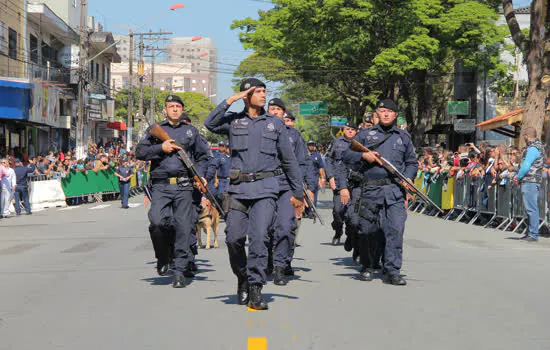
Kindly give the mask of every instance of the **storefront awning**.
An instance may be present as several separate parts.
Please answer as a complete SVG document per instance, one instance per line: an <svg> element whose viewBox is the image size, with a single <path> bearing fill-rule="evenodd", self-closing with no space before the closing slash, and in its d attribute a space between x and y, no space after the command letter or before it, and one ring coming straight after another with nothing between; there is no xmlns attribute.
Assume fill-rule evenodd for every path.
<svg viewBox="0 0 550 350"><path fill-rule="evenodd" d="M481 131L492 131L503 135L508 137L515 138L519 137L520 133L520 127L524 112L524 109L519 109L504 114L483 122L476 125L476 127L479 127Z"/></svg>
<svg viewBox="0 0 550 350"><path fill-rule="evenodd" d="M127 130L127 127L125 123L120 121L117 121L113 122L108 122L106 125L107 127L111 129L123 131Z"/></svg>
<svg viewBox="0 0 550 350"><path fill-rule="evenodd" d="M0 79L0 119L25 120L29 119L29 111L31 104L31 95L30 88L33 86L27 82L5 79Z"/></svg>

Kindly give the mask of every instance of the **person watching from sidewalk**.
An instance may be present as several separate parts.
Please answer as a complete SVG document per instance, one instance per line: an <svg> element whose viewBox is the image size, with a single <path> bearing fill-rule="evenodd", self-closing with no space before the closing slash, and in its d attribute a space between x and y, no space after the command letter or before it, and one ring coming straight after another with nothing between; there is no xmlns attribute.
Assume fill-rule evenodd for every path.
<svg viewBox="0 0 550 350"><path fill-rule="evenodd" d="M521 166L518 173L514 178L515 184L521 184L521 191L523 196L523 200L528 219L528 233L520 239L530 242L534 242L538 241L539 233L539 216L538 197L541 189L542 177L542 172L544 165L544 159L545 155L544 146L541 141L537 138L537 133L536 129L532 127L528 127L522 132L527 148L523 156Z"/></svg>
<svg viewBox="0 0 550 350"><path fill-rule="evenodd" d="M32 214L30 205L29 200L29 196L27 184L28 184L28 175L34 173L34 168L30 166L23 166L23 165L20 159L15 159L15 164L14 171L16 175L15 202L15 209L17 217L21 214L21 200L23 200L24 207L27 214L30 215Z"/></svg>
<svg viewBox="0 0 550 350"><path fill-rule="evenodd" d="M0 215L5 218L10 216L9 206L13 198L14 193L16 186L16 178L14 170L10 168L8 158L3 158L1 163L6 169L7 176L3 177L1 183L2 190L1 199L1 206Z"/></svg>

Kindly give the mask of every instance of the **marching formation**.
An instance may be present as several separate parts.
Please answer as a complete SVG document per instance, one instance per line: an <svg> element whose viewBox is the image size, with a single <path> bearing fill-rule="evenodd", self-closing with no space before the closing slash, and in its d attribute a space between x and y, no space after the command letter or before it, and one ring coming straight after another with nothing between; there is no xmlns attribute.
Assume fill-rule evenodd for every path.
<svg viewBox="0 0 550 350"><path fill-rule="evenodd" d="M207 142L185 116L183 100L172 94L166 98L164 110L166 120L151 127L137 146L136 155L138 159L151 162L150 174L151 180L146 192L150 198L149 229L157 260L157 272L166 276L173 261L175 268L172 286L179 289L186 286L186 278L194 278L197 241L197 229L201 230L203 219L217 225L218 217L225 220L225 230L230 266L235 276L238 303L260 311L269 308L262 295L262 289L271 273L275 285L282 286L288 284L288 276L293 275L292 263L302 216L321 219L316 210L317 193L327 182L333 192L333 245L339 245L342 235L346 235L344 247L362 267L359 280L371 282L375 269L382 269L385 284L406 285L400 273L402 263L403 241L409 185L416 175L418 163L410 135L394 125L399 109L391 99L377 103L376 116L358 131L352 122L345 124L342 136L332 142L323 161L313 140L306 142L294 125L295 119L282 100L275 98L266 103L266 85L258 79L249 78L241 83L240 92L226 99L211 112L203 124L213 133L227 136L228 141L219 143L220 156L214 159ZM245 106L240 113L228 112L231 105L242 99ZM207 248L211 239L208 233Z"/></svg>

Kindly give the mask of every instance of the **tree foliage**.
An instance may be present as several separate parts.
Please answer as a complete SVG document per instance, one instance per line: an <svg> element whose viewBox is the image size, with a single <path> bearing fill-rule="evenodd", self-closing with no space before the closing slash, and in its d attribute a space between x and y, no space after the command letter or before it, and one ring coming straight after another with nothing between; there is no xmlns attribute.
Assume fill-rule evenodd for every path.
<svg viewBox="0 0 550 350"><path fill-rule="evenodd" d="M314 100L309 96L324 94L323 99L337 101L331 113L360 118L368 108L372 108L378 98L391 97L400 101L405 110L408 123L416 134L422 135L434 117L443 115L444 102L452 96L455 66L482 71L503 87L502 81L509 79L508 67L499 60L506 32L495 24L497 17L494 1L452 0L272 0L274 6L271 10L259 13L258 17L234 21L232 28L240 30L239 37L245 49L253 49L255 53L243 61L235 73L237 77L260 76L268 80L282 82L286 97L295 91L294 86L306 84L310 87L302 96L305 100Z"/></svg>

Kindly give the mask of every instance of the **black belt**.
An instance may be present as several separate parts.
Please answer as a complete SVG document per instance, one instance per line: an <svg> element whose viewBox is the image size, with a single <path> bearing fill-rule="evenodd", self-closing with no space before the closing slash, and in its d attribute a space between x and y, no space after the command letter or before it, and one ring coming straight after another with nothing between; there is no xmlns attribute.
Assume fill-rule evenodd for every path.
<svg viewBox="0 0 550 350"><path fill-rule="evenodd" d="M168 178L153 178L152 181L153 184L175 184L190 183L191 178L185 177L172 177Z"/></svg>
<svg viewBox="0 0 550 350"><path fill-rule="evenodd" d="M238 183L245 182L250 182L259 181L268 178L277 176L285 174L283 173L285 172L281 169L279 168L273 171L267 171L254 173L240 174L238 179Z"/></svg>
<svg viewBox="0 0 550 350"><path fill-rule="evenodd" d="M385 178L387 179L371 180L364 181L362 185L365 186L378 186L394 184L394 183L391 179Z"/></svg>

